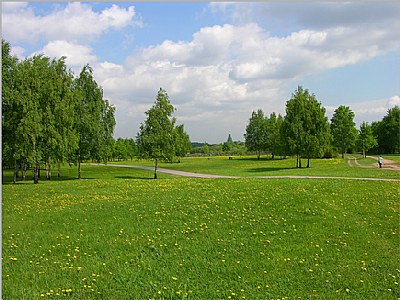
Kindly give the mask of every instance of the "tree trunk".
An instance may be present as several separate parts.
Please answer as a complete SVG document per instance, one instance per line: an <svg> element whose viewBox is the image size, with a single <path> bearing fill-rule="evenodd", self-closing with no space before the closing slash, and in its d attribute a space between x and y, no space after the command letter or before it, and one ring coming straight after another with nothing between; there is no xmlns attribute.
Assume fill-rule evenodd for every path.
<svg viewBox="0 0 400 300"><path fill-rule="evenodd" d="M81 163L80 150L78 150L78 178L80 181L81 177Z"/></svg>
<svg viewBox="0 0 400 300"><path fill-rule="evenodd" d="M17 180L18 174L18 168L16 160L14 160L14 170L13 183L15 184Z"/></svg>
<svg viewBox="0 0 400 300"><path fill-rule="evenodd" d="M58 162L58 177L60 177L60 162Z"/></svg>
<svg viewBox="0 0 400 300"><path fill-rule="evenodd" d="M308 157L307 166L308 169L310 166L310 157Z"/></svg>
<svg viewBox="0 0 400 300"><path fill-rule="evenodd" d="M39 170L40 168L37 163L36 165L35 163L34 168L34 184L38 184L39 180Z"/></svg>
<svg viewBox="0 0 400 300"><path fill-rule="evenodd" d="M156 158L155 162L155 166L154 179L157 179L157 173L158 163L158 159Z"/></svg>
<svg viewBox="0 0 400 300"><path fill-rule="evenodd" d="M26 163L24 163L23 168L23 179L25 182L26 176L27 167Z"/></svg>
<svg viewBox="0 0 400 300"><path fill-rule="evenodd" d="M46 176L47 180L51 180L51 166L50 159L49 157L48 162L46 165Z"/></svg>

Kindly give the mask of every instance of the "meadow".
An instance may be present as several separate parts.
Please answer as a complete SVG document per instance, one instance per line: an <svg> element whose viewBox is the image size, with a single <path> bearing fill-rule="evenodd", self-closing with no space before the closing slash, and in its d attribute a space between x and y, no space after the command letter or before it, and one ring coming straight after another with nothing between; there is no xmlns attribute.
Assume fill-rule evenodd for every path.
<svg viewBox="0 0 400 300"><path fill-rule="evenodd" d="M340 177L367 178L387 178L400 179L400 172L391 170L379 169L376 160L369 158L364 159L361 155L357 155L357 161L359 164L371 167L372 168L360 168L356 166L349 167L348 160L339 158L327 159L311 159L310 168L306 168L307 162L306 158L302 160L303 168L295 168L296 163L294 158L279 159L281 158L272 159L263 156L259 161L256 157L248 156L234 156L232 160L228 160L228 156L212 157L189 157L180 159L181 163L160 163L159 167L170 169L199 173L247 177L274 176L317 176ZM108 164L140 165L154 167L154 161L134 159L120 162L114 162ZM398 156L384 156L392 159L398 159Z"/></svg>
<svg viewBox="0 0 400 300"><path fill-rule="evenodd" d="M65 166L62 171L62 177L49 181L41 180L37 186L30 183L4 184L2 194L2 259L3 299L51 299L55 298L86 299L394 299L400 298L399 209L400 182L329 179L265 179L261 178L209 179L182 178L161 174L159 180L151 180L152 173L144 170L83 166L83 180L75 180L76 169ZM245 174L281 174L287 172L283 166L271 171L251 172L237 168L226 159L215 160L217 166L211 167L212 159L206 161L211 163L203 169L213 174L217 168L222 174L231 167L231 175ZM351 174L358 177L365 176L367 170L351 168L341 161L337 167L326 166L327 161L314 161L314 169L320 168L320 173ZM399 172L374 170L380 176L396 178ZM201 165L199 161L186 160L174 166L182 167L188 164ZM250 169L259 164L250 159L241 161ZM258 168L268 168L270 162L264 160ZM12 174L5 172L5 182L9 181Z"/></svg>

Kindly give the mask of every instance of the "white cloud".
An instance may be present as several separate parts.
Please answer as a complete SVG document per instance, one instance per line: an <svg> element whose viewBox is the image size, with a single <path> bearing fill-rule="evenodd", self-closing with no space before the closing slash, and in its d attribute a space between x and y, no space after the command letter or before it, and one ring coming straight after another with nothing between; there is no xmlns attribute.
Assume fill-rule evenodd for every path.
<svg viewBox="0 0 400 300"><path fill-rule="evenodd" d="M128 25L132 20L135 14L135 11L133 6L129 6L127 10L119 8L117 5L113 4L111 8L106 9L102 11L99 17L99 23L104 25L105 24L110 27L116 28L119 29L124 27Z"/></svg>
<svg viewBox="0 0 400 300"><path fill-rule="evenodd" d="M70 42L63 40L55 40L57 41L52 41L47 44L42 50L38 51L38 53L42 53L46 56L53 58L59 58L65 55L66 59L66 64L71 67L76 67L80 69L86 64L91 63L96 61L96 56L92 54L92 49L89 47Z"/></svg>
<svg viewBox="0 0 400 300"><path fill-rule="evenodd" d="M319 31L306 29L293 32L285 37L272 36L257 24L252 23L243 25L229 25L205 27L194 33L192 40L175 42L167 40L158 45L144 48L127 58L125 66L111 66L115 72L105 72L110 66L97 66L103 71L96 72L105 91L119 99L126 99L125 105L135 112L132 116L140 116L137 107L144 108L153 103L158 89L162 86L169 93L172 103L179 108L179 116L182 121L187 121L198 135L193 138L201 141L200 131L206 136L212 135L217 124L228 126L233 119L242 126L243 130L252 110L262 108L268 114L272 112L283 113L285 102L289 96L284 94L287 86L304 78L308 75L331 69L362 62L392 50L400 49L398 45L384 38L386 33L378 34L372 33L367 36L358 28L336 27ZM378 115L387 109L380 106L374 111L363 111L360 107L357 111L360 117L370 118Z"/></svg>
<svg viewBox="0 0 400 300"><path fill-rule="evenodd" d="M1 8L3 13L7 13L19 11L26 8L28 4L28 2L2 2L1 4Z"/></svg>
<svg viewBox="0 0 400 300"><path fill-rule="evenodd" d="M396 106L400 106L400 96L393 96L389 98L371 100L367 101L347 103L340 104L347 106L354 112L355 116L354 120L357 128L359 127L362 122L367 122L370 124L373 122L382 120L383 117L387 114L388 110ZM326 106L327 116L331 119L335 111L340 105L335 106Z"/></svg>
<svg viewBox="0 0 400 300"><path fill-rule="evenodd" d="M3 36L8 41L15 43L22 41L34 41L40 38L45 38L49 40L56 40L61 38L65 40L76 40L85 41L93 39L110 29L119 29L133 23L133 19L135 15L135 11L133 6L128 7L127 9L121 8L114 4L100 12L93 11L90 5L78 2L70 2L64 7L57 6L57 8L50 13L44 16L36 15L32 8L25 5L16 5L6 4L7 10L3 12L2 19ZM18 26L15 26L15 20L18 20Z"/></svg>
<svg viewBox="0 0 400 300"><path fill-rule="evenodd" d="M3 35L12 45L19 41L46 39L41 52L50 57L67 56L67 64L77 68L91 62L96 79L103 88L106 97L117 106L117 135L134 135L135 128L144 118L144 113L152 104L160 87L166 88L173 104L177 107L178 121L185 121L185 127L192 130L191 135L193 140L217 142L225 138L230 131L239 140L252 111L261 107L267 115L272 112L283 113L285 102L291 95L286 89L309 75L366 61L389 52L400 50L400 41L397 36L400 30L399 5L386 4L370 4L360 5L352 3L241 3L209 3L212 13L224 13L229 24L202 27L194 33L191 39L178 41L166 40L156 45L141 48L128 57L123 64L99 60L92 41L109 30L141 25L135 21L136 14L133 7L121 8L115 4L96 13L89 4L74 2L56 8L45 16L37 15L27 4L8 5L3 12ZM389 105L399 102L399 95L388 99L353 106L357 116L366 120L379 120ZM14 53L24 54L23 48L14 47ZM328 112L333 112L334 107L327 107ZM132 123L131 128L127 130L128 122ZM126 36L132 38L130 33L125 32ZM14 26L17 19L19 26Z"/></svg>
<svg viewBox="0 0 400 300"><path fill-rule="evenodd" d="M211 2L209 5L209 12L213 14L221 14L232 23L238 25L254 22L267 26L270 30L291 32L304 28L312 30L322 30L339 26L350 27L361 27L371 29L379 27L386 28L389 23L398 23L398 16L400 13L400 6L394 2L340 2L324 2L283 2L279 3L275 2L225 2L227 3Z"/></svg>
<svg viewBox="0 0 400 300"><path fill-rule="evenodd" d="M387 105L385 105L389 108L393 108L395 106L399 106L400 108L400 96L395 96L391 97L387 102Z"/></svg>
<svg viewBox="0 0 400 300"><path fill-rule="evenodd" d="M26 57L24 57L24 53L26 52L24 48L17 46L13 46L12 48L11 46L11 51L10 51L12 56L16 56L17 57L21 60L22 60Z"/></svg>

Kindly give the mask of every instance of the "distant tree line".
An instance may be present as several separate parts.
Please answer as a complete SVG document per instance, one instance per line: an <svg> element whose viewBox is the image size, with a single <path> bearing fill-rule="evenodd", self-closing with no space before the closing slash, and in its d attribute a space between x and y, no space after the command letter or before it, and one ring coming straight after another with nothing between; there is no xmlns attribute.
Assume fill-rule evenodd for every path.
<svg viewBox="0 0 400 300"><path fill-rule="evenodd" d="M138 152L137 146L134 139L126 138L118 138L114 143L112 159L114 160L117 159L118 161L123 160L132 159L137 156Z"/></svg>
<svg viewBox="0 0 400 300"><path fill-rule="evenodd" d="M51 170L55 164L60 171L60 164L67 162L78 163L78 178L81 177L81 163L85 160L107 161L112 155L112 147L114 143L113 134L115 123L115 108L103 96L103 91L93 78L93 70L89 65L85 65L77 78L66 66L64 57L57 59L51 59L42 55L36 55L21 61L10 54L10 44L2 40L2 160L3 166L13 166L15 183L20 169L25 178L27 168L33 169L34 183L38 183L40 169L45 167L47 180L51 178Z"/></svg>
<svg viewBox="0 0 400 300"><path fill-rule="evenodd" d="M302 158L307 158L307 167L310 167L310 158L317 157L332 157L334 152L339 153L343 158L345 153L349 152L362 151L365 157L368 151L372 153L400 153L400 108L396 106L388 110L387 115L380 121L370 124L363 122L358 131L354 122L355 114L348 106L340 106L335 110L330 124L325 114L326 110L316 99L315 95L299 86L286 103L286 113L284 117L271 113L268 118L261 109L253 112L246 127L245 144L248 150L256 152L258 157L263 153L271 153L272 159L276 155L284 156L291 155L296 156L296 167L302 167Z"/></svg>

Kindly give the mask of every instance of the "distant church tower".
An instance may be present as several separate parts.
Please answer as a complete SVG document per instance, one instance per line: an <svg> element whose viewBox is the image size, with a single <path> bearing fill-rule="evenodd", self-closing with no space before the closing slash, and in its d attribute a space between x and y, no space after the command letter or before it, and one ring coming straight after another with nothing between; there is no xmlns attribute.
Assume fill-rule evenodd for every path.
<svg viewBox="0 0 400 300"><path fill-rule="evenodd" d="M233 142L231 135L230 133L227 140L227 142Z"/></svg>

